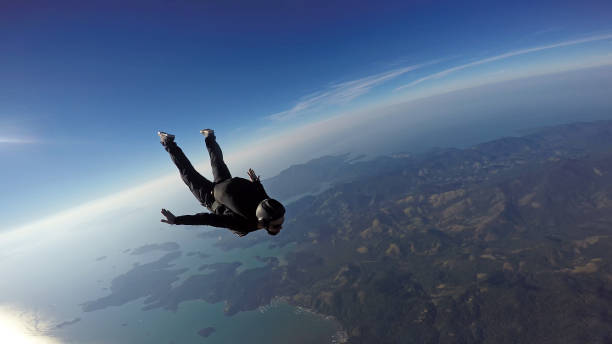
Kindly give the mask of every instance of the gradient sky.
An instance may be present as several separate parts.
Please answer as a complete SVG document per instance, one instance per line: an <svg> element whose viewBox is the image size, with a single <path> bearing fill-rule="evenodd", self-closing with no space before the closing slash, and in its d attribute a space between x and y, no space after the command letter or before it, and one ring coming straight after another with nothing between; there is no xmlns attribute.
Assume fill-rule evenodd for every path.
<svg viewBox="0 0 612 344"><path fill-rule="evenodd" d="M0 227L25 222L174 173L165 152L161 151L155 132L161 129L177 135L177 140L198 163L204 159L199 128L214 127L226 152L240 152L250 144L355 109L409 99L490 82L612 63L612 1L376 1L236 1L232 2L171 0L136 2L110 1L23 1L0 3L0 176Z"/></svg>

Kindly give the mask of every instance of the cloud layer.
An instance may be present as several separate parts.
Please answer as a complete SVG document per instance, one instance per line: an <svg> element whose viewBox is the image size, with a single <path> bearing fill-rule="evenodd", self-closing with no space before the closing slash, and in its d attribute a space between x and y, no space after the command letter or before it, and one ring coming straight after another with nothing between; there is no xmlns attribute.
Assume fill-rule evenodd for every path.
<svg viewBox="0 0 612 344"><path fill-rule="evenodd" d="M428 80L440 78L444 77L454 72L480 65L517 56L531 53L541 51L592 42L612 39L612 34L608 34L604 35L600 35L557 43L530 48L513 51L465 64L454 67L422 77L407 84L399 87L395 89L396 91L417 85Z"/></svg>
<svg viewBox="0 0 612 344"><path fill-rule="evenodd" d="M362 78L333 85L322 91L316 92L302 97L298 103L294 105L291 109L270 115L266 118L273 120L286 120L294 118L305 113L310 110L314 110L326 105L343 104L348 102L371 91L375 87L409 72L420 68L424 66L438 62L438 60L435 61L399 68Z"/></svg>
<svg viewBox="0 0 612 344"><path fill-rule="evenodd" d="M1 137L0 135L0 144L29 144L36 143L36 141L30 139L24 138L5 137Z"/></svg>
<svg viewBox="0 0 612 344"><path fill-rule="evenodd" d="M334 84L324 89L304 96L290 109L269 115L267 119L275 121L284 121L296 118L315 111L323 109L325 106L345 104L369 92L374 88L410 72L426 66L438 63L444 59L438 59L429 62L398 68L350 81ZM576 45L592 42L608 40L612 39L612 34L602 34L584 38L512 51L476 61L446 69L427 75L395 89L397 91L411 87L429 80L441 78L458 71L485 64L531 53Z"/></svg>

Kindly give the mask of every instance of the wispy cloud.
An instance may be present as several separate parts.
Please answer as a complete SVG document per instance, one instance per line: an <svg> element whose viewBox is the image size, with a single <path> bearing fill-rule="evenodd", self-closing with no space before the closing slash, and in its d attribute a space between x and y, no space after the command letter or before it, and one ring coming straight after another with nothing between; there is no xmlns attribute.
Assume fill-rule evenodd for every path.
<svg viewBox="0 0 612 344"><path fill-rule="evenodd" d="M548 34L553 32L557 32L562 30L562 27L558 26L554 26L556 27L551 27L544 29L531 33L531 36L538 36Z"/></svg>
<svg viewBox="0 0 612 344"><path fill-rule="evenodd" d="M405 85L396 88L395 91L414 86L428 80L444 77L454 72L475 66L512 57L531 53L546 50L563 47L581 44L591 42L612 39L612 34L606 34L604 35L600 35L557 43L530 48L513 51L480 60L466 64L454 67L435 73L426 76L413 81Z"/></svg>
<svg viewBox="0 0 612 344"><path fill-rule="evenodd" d="M0 136L0 144L31 144L36 143L36 141L31 139L24 138L4 137Z"/></svg>
<svg viewBox="0 0 612 344"><path fill-rule="evenodd" d="M290 109L267 116L268 119L275 120L285 120L297 117L308 111L322 106L347 103L354 99L367 93L375 87L409 72L430 64L440 62L437 59L436 61L399 68L355 80L334 84L324 90L309 94L303 97Z"/></svg>

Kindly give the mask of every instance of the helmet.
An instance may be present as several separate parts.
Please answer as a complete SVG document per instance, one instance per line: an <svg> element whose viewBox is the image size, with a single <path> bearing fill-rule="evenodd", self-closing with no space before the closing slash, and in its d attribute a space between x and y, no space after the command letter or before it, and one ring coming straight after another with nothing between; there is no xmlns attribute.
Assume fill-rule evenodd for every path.
<svg viewBox="0 0 612 344"><path fill-rule="evenodd" d="M281 203L274 199L265 199L260 202L256 210L256 216L258 220L266 225L270 222L280 218L285 215L285 208Z"/></svg>

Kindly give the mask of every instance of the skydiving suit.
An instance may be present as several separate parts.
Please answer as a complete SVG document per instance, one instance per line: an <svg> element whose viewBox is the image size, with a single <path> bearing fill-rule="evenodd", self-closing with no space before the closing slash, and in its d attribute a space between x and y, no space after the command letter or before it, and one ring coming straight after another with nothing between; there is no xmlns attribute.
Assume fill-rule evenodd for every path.
<svg viewBox="0 0 612 344"><path fill-rule="evenodd" d="M178 225L206 225L227 228L242 236L257 230L258 221L256 215L256 210L259 203L268 197L260 181L253 182L244 178L232 177L224 161L221 149L216 141L214 133L205 138L206 147L209 153L214 181L210 181L197 172L181 149L174 141L162 144L179 170L182 179L199 202L211 212L192 215L177 216L174 223Z"/></svg>

